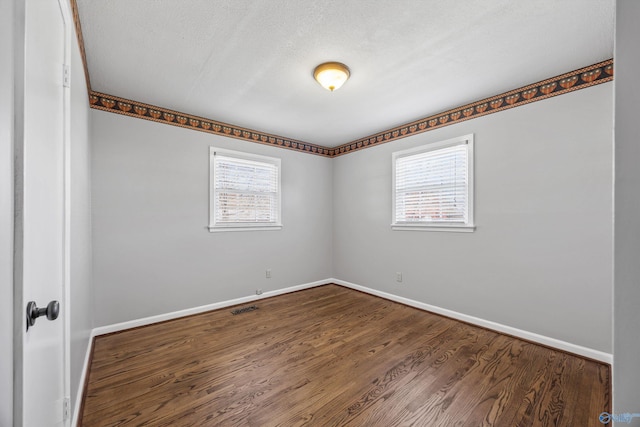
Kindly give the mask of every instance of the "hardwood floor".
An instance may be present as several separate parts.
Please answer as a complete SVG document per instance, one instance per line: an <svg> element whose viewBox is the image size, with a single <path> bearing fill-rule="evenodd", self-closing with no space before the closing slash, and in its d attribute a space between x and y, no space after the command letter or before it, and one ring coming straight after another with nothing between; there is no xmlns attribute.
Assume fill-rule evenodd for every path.
<svg viewBox="0 0 640 427"><path fill-rule="evenodd" d="M604 411L610 412L610 371L609 366L335 285L328 285L258 301L258 309L233 316L228 308L96 338L83 406L81 426L154 425L203 426L510 426L602 426L597 417Z"/></svg>

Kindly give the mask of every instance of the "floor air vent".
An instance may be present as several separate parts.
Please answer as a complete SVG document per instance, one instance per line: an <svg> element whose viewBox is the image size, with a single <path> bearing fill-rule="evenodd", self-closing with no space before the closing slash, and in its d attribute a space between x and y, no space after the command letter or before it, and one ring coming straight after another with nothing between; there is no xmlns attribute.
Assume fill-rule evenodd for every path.
<svg viewBox="0 0 640 427"><path fill-rule="evenodd" d="M230 312L234 315L240 314L251 311L257 310L259 308L255 305L250 306L233 310Z"/></svg>

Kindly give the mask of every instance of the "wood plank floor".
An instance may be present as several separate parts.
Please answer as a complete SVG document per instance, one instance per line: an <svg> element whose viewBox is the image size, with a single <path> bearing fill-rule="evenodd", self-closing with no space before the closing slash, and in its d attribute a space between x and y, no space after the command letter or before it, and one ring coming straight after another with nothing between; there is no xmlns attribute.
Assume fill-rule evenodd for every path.
<svg viewBox="0 0 640 427"><path fill-rule="evenodd" d="M511 426L603 426L597 419L602 411L610 412L610 371L609 366L335 285L328 285L258 301L256 310L233 316L228 308L96 338L83 405L81 426L162 425L190 426Z"/></svg>

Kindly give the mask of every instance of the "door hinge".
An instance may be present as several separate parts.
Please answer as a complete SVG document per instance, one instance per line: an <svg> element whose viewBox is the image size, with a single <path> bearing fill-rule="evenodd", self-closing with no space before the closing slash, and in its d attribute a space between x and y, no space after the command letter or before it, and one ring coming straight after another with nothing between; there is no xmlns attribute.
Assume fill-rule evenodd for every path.
<svg viewBox="0 0 640 427"><path fill-rule="evenodd" d="M63 421L70 419L70 399L69 397L65 397L63 400Z"/></svg>
<svg viewBox="0 0 640 427"><path fill-rule="evenodd" d="M68 65L67 64L63 64L63 86L66 87L70 87L70 70Z"/></svg>

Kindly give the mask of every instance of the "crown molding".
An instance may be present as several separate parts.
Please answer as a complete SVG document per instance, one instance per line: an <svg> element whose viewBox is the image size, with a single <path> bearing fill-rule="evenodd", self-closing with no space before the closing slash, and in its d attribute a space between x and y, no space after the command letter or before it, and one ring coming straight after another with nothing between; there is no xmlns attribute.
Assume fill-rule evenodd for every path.
<svg viewBox="0 0 640 427"><path fill-rule="evenodd" d="M594 64L535 83L448 110L395 127L334 147L328 147L267 133L177 111L95 91L91 87L82 31L78 10L77 0L70 0L77 38L83 63L90 105L91 108L132 117L247 141L332 158L425 132L483 116L611 81L614 77L614 64L612 59Z"/></svg>

